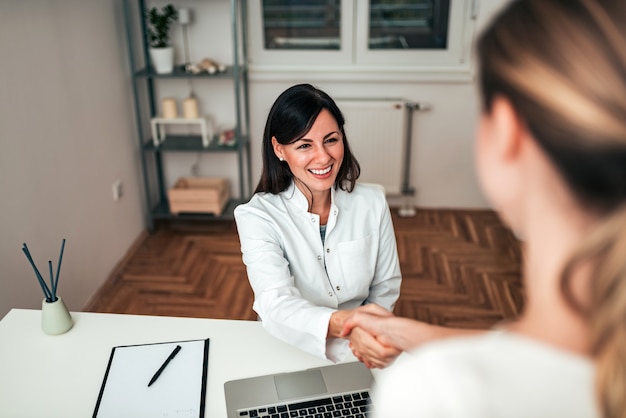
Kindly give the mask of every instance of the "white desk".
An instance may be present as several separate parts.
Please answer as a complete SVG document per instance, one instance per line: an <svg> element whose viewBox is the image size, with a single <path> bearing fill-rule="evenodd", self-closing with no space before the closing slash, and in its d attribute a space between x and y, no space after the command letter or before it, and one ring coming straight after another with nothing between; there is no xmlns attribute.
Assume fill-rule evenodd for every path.
<svg viewBox="0 0 626 418"><path fill-rule="evenodd" d="M328 361L319 359L280 341L267 334L259 321L245 321L86 313L71 313L75 325L67 333L56 336L46 335L41 329L41 311L13 309L0 322L0 418L77 417L83 418L92 416L111 351L113 346L182 340L210 338L206 411L205 418L219 418L226 417L223 383L229 380L278 372L291 371L332 364Z"/></svg>

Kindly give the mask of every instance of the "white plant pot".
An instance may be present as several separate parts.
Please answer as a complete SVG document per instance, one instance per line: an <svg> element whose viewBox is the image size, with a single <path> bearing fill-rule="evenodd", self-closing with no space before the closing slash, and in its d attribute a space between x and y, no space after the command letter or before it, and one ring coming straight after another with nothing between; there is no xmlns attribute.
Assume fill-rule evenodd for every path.
<svg viewBox="0 0 626 418"><path fill-rule="evenodd" d="M150 48L150 54L152 65L154 69L157 74L161 74L172 73L174 66L174 50L172 46L162 48Z"/></svg>

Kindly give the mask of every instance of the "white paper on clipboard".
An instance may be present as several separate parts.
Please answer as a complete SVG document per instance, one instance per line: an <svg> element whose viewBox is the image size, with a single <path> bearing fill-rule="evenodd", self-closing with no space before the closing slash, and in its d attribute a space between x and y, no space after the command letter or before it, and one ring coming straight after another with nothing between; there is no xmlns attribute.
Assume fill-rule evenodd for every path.
<svg viewBox="0 0 626 418"><path fill-rule="evenodd" d="M208 361L209 339L201 340L184 341L113 347L94 413L92 418L158 417L171 418L204 418ZM182 348L168 364L156 381L149 388L147 384L178 344Z"/></svg>

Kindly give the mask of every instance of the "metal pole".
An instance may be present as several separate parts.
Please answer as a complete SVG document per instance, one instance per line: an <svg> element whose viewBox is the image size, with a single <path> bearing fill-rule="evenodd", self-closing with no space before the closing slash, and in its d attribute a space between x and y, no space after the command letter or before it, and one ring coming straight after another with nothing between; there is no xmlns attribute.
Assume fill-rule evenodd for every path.
<svg viewBox="0 0 626 418"><path fill-rule="evenodd" d="M408 102L405 104L407 113L406 118L406 131L404 157L403 173L402 188L402 194L412 196L415 194L415 189L410 186L410 172L411 162L413 127L413 117L414 111L420 109L420 104L415 102Z"/></svg>

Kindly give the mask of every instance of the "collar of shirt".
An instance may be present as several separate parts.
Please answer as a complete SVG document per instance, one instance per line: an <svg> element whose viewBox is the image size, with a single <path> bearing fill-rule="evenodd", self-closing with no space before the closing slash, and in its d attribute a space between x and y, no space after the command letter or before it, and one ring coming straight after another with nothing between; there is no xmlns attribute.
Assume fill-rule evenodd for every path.
<svg viewBox="0 0 626 418"><path fill-rule="evenodd" d="M308 200L302 192L295 184L296 183L292 181L289 187L281 193L290 204L296 211L306 215L308 218L313 217L315 218L319 227L319 215L308 212L309 206ZM331 190L331 204L329 216L326 226L326 236L328 236L336 224L339 211L338 207L336 203L337 199L340 199L340 196L343 191L339 191L332 187Z"/></svg>

